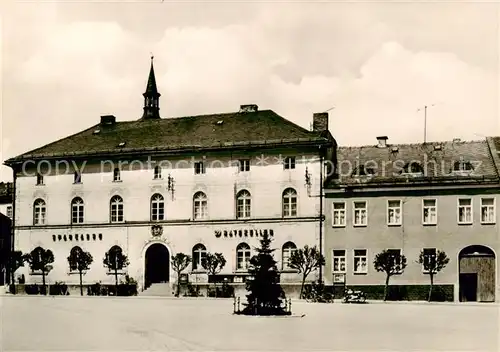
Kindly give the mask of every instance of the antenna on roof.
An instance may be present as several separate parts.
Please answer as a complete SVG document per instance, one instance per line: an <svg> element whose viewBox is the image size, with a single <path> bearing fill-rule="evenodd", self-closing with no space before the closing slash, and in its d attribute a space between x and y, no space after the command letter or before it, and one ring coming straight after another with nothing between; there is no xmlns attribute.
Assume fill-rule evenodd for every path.
<svg viewBox="0 0 500 352"><path fill-rule="evenodd" d="M427 123L427 108L430 107L434 106L437 104L433 104L429 105L424 105L424 107L422 108L417 109L417 112L424 110L424 144L426 143Z"/></svg>
<svg viewBox="0 0 500 352"><path fill-rule="evenodd" d="M331 110L335 109L337 107L334 106L330 108L323 112L325 112L325 113L330 111Z"/></svg>

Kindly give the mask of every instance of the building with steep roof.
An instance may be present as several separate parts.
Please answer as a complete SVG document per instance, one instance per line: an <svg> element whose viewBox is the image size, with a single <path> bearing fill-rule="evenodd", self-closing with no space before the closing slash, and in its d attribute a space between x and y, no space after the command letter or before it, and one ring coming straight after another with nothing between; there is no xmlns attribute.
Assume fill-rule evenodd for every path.
<svg viewBox="0 0 500 352"><path fill-rule="evenodd" d="M119 121L112 115L102 116L99 122L85 130L5 161L15 172L15 248L27 253L38 247L52 250L55 256L54 267L46 279L50 282L62 281L74 286L80 281L65 259L76 246L91 253L95 261L84 277L85 284L114 282L114 278L101 264L106 252L112 247L121 249L129 258L131 264L122 271L137 280L142 288L163 286L163 294L170 290L177 279L171 267L171 256L181 252L192 256L194 261L186 271L191 284L206 284L209 279L201 266L201 260L207 252L223 254L227 262L219 277L236 286L243 287L249 259L264 232L272 235L281 272L281 282L293 285L300 283L299 275L287 267L287 258L295 248L319 243L320 223L318 198L321 161L328 160L335 164L335 141L328 129L328 113L313 114L313 129L309 131L287 120L271 110L260 110L256 104L241 105L237 112L170 118L161 118L158 92L152 62L144 98L143 115L136 121ZM40 276L22 267L17 274L25 274L27 283L41 282Z"/></svg>
<svg viewBox="0 0 500 352"><path fill-rule="evenodd" d="M428 268L417 263L421 251L429 259L439 250L444 251L450 259L448 265L434 277L436 299L491 302L500 300L498 263L497 254L500 247L499 216L498 203L500 199L500 138L486 138L486 140L466 142L458 140L431 143L394 145L388 143L388 137L377 137L378 144L359 147L339 147L337 151L338 167L336 174L330 177L325 192L325 281L340 287L346 286L363 289L372 297L381 297L386 275L376 271L373 264L374 256L384 250L391 250L405 256L407 260L407 268L390 278L392 296L401 299L426 299L429 282Z"/></svg>

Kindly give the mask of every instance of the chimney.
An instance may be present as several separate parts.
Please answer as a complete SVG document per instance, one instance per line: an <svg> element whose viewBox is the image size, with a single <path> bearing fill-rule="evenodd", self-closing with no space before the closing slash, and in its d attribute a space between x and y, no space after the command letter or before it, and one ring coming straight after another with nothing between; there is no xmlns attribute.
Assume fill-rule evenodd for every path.
<svg viewBox="0 0 500 352"><path fill-rule="evenodd" d="M240 109L239 111L240 113L253 112L257 112L258 110L258 105L254 104L248 104L244 105L240 105Z"/></svg>
<svg viewBox="0 0 500 352"><path fill-rule="evenodd" d="M101 125L112 125L116 123L116 117L113 115L104 115L102 116L101 117Z"/></svg>
<svg viewBox="0 0 500 352"><path fill-rule="evenodd" d="M329 116L328 112L323 112L321 113L313 113L313 125L312 130L315 132L320 132L327 131L328 129L328 124Z"/></svg>
<svg viewBox="0 0 500 352"><path fill-rule="evenodd" d="M377 147L382 148L383 148L387 147L387 143L388 137L386 136L380 136L376 138L378 142L378 143Z"/></svg>

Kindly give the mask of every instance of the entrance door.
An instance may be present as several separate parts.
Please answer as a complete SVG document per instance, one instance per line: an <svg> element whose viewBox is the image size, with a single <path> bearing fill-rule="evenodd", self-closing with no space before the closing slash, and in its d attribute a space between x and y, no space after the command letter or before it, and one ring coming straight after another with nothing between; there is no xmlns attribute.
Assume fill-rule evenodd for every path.
<svg viewBox="0 0 500 352"><path fill-rule="evenodd" d="M496 275L496 260L495 253L488 247L480 245L472 245L462 249L459 253L459 283L460 301L495 302Z"/></svg>
<svg viewBox="0 0 500 352"><path fill-rule="evenodd" d="M460 274L459 280L460 290L460 302L466 302L477 301L477 297L478 275L475 273L470 273L466 274Z"/></svg>
<svg viewBox="0 0 500 352"><path fill-rule="evenodd" d="M169 265L170 265L168 249L162 244L158 243L152 245L146 250L145 259L145 288L149 287L152 283L165 283L169 281Z"/></svg>

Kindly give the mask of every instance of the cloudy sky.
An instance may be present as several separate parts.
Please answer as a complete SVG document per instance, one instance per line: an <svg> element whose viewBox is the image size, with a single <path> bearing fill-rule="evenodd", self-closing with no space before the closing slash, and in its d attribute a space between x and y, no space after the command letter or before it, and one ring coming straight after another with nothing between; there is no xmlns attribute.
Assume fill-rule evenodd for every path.
<svg viewBox="0 0 500 352"><path fill-rule="evenodd" d="M371 2L311 2L151 1L120 2L112 1L18 3L8 0L1 4L2 83L1 160L6 159L81 130L98 122L101 114L114 114L120 120L135 120L142 116L142 99L150 63L150 52L154 53L158 86L162 95L160 104L163 117L237 111L241 104L256 103L263 109L270 109L308 129L314 113L330 109L330 130L341 145L374 144L376 135L387 135L392 143L422 142L423 138L423 113L416 110L425 105L435 105L428 109L428 140L463 139L482 139L484 135L500 135L498 78L500 5L490 2ZM1 167L0 179L11 179L10 168Z"/></svg>

